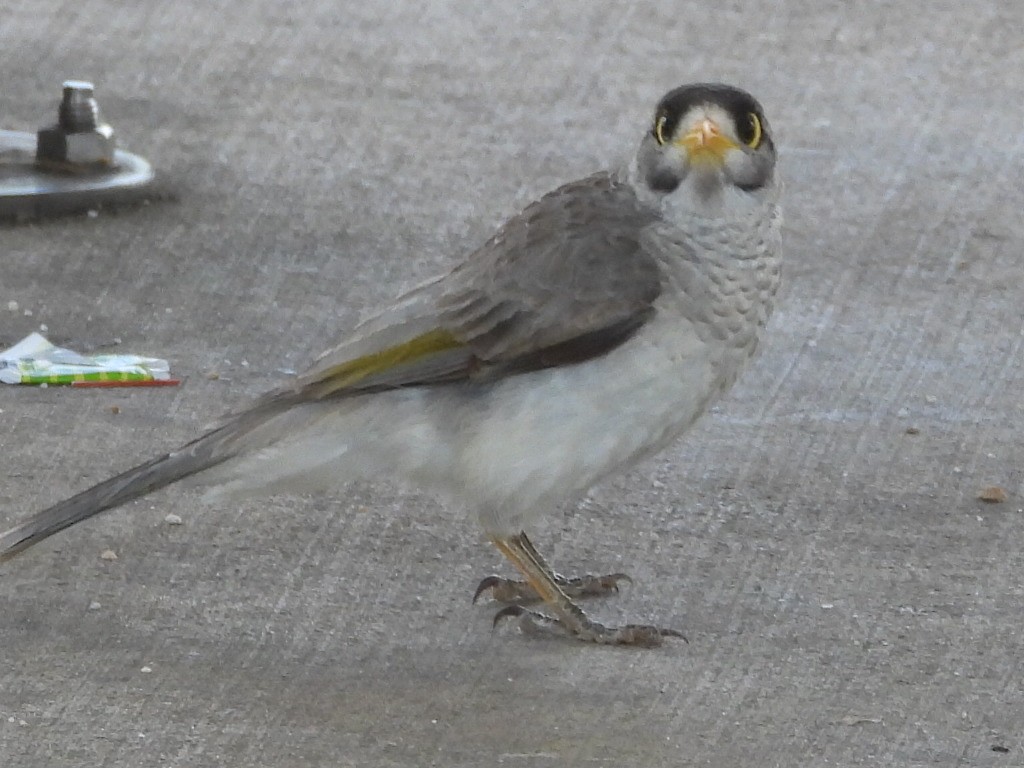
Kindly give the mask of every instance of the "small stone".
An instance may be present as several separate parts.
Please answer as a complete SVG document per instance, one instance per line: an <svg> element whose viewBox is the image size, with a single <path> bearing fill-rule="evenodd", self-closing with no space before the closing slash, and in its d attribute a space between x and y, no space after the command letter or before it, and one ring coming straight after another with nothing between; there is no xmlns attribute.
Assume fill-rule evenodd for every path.
<svg viewBox="0 0 1024 768"><path fill-rule="evenodd" d="M108 549L103 551L100 555L100 558L107 561L114 561L118 559L117 554L112 550Z"/></svg>
<svg viewBox="0 0 1024 768"><path fill-rule="evenodd" d="M96 218L100 215L99 214L98 210L92 209L91 209L87 211L87 217L90 218Z"/></svg>
<svg viewBox="0 0 1024 768"><path fill-rule="evenodd" d="M910 426L906 428L905 433L908 435L916 435L920 434L920 429L914 426Z"/></svg>
<svg viewBox="0 0 1024 768"><path fill-rule="evenodd" d="M121 413L121 408L117 405L112 405L110 409L111 413L115 415L117 415Z"/></svg>
<svg viewBox="0 0 1024 768"><path fill-rule="evenodd" d="M152 672L153 671L151 667L147 665L140 668L140 672L144 674L148 674Z"/></svg>
<svg viewBox="0 0 1024 768"><path fill-rule="evenodd" d="M33 313L31 309L26 309L23 311L23 315L27 317L32 317Z"/></svg>
<svg viewBox="0 0 1024 768"><path fill-rule="evenodd" d="M18 302L14 300L10 300L7 304L7 309L12 312L18 311L19 307Z"/></svg>
<svg viewBox="0 0 1024 768"><path fill-rule="evenodd" d="M206 379L213 381L219 380L220 376L219 372L215 371L211 371L206 374Z"/></svg>
<svg viewBox="0 0 1024 768"><path fill-rule="evenodd" d="M991 486L982 489L978 494L977 498L982 501L988 503L1001 503L1006 501L1008 497L1007 491L999 486Z"/></svg>
<svg viewBox="0 0 1024 768"><path fill-rule="evenodd" d="M88 606L88 611L99 611L102 607L101 603L97 601L92 601Z"/></svg>
<svg viewBox="0 0 1024 768"><path fill-rule="evenodd" d="M48 325L44 323L41 323L39 327L39 332L44 333L48 332Z"/></svg>
<svg viewBox="0 0 1024 768"><path fill-rule="evenodd" d="M853 726L875 724L880 724L884 721L879 717L850 715L838 720L839 724L847 726Z"/></svg>
<svg viewBox="0 0 1024 768"><path fill-rule="evenodd" d="M179 515L172 513L165 515L164 521L169 525L183 525L183 519Z"/></svg>

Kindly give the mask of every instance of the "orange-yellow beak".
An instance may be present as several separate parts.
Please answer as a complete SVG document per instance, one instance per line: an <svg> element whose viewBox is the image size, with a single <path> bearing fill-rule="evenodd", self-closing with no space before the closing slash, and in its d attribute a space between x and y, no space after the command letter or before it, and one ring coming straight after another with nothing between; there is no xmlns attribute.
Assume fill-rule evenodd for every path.
<svg viewBox="0 0 1024 768"><path fill-rule="evenodd" d="M723 165L726 151L738 148L734 142L722 134L718 125L714 120L704 117L695 124L692 129L676 141L687 150L691 163L704 163L719 166Z"/></svg>

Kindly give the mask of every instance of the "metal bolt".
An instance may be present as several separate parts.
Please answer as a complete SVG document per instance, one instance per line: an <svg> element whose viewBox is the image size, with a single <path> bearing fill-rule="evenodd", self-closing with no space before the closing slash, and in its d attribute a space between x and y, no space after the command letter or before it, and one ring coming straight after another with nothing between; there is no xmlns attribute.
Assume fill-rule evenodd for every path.
<svg viewBox="0 0 1024 768"><path fill-rule="evenodd" d="M93 96L94 86L89 82L69 80L63 84L63 95L58 114L58 124L37 131L37 162L77 166L112 165L116 143L112 127L102 121L98 104Z"/></svg>
<svg viewBox="0 0 1024 768"><path fill-rule="evenodd" d="M68 80L63 83L63 97L59 109L59 117L58 124L68 133L82 132L91 130L101 123L99 107L94 97L94 86L91 82Z"/></svg>

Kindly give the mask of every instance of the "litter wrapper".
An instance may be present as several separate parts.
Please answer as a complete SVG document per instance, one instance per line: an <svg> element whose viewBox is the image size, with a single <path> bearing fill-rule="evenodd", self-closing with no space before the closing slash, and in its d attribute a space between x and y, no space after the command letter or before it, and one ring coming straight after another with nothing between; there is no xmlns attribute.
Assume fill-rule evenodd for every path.
<svg viewBox="0 0 1024 768"><path fill-rule="evenodd" d="M33 333L14 346L0 353L0 383L30 385L113 386L175 385L181 382L170 377L169 365L166 360L130 355L85 355L56 346L39 333Z"/></svg>

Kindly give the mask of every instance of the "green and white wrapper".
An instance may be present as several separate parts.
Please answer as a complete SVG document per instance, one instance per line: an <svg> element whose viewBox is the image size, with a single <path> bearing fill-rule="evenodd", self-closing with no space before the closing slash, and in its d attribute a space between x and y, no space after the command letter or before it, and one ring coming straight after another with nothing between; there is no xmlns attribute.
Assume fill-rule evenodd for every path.
<svg viewBox="0 0 1024 768"><path fill-rule="evenodd" d="M32 333L14 346L0 353L0 383L31 385L69 385L79 382L138 382L168 380L170 376L169 364L166 360L132 355L82 355L74 351L56 346L39 333Z"/></svg>

